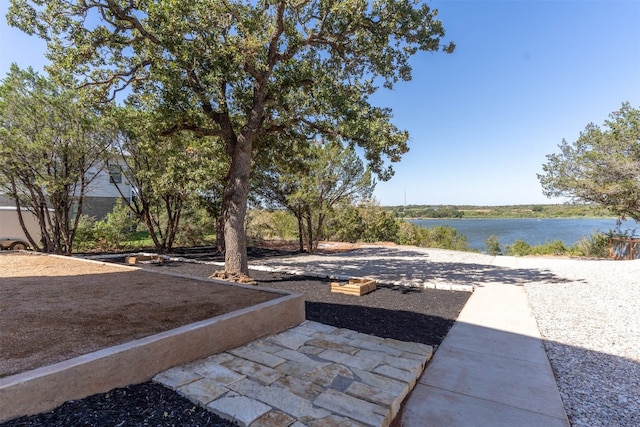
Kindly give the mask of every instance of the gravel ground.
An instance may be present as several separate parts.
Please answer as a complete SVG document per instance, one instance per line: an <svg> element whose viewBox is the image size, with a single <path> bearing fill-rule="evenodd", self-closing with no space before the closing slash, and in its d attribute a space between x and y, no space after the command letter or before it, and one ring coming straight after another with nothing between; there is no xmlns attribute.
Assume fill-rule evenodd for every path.
<svg viewBox="0 0 640 427"><path fill-rule="evenodd" d="M567 414L573 426L640 426L640 261L621 261L498 257L495 263L518 268L533 267L551 272L564 280L551 284L544 281L532 281L525 284L529 302L545 342L545 347L554 372Z"/></svg>

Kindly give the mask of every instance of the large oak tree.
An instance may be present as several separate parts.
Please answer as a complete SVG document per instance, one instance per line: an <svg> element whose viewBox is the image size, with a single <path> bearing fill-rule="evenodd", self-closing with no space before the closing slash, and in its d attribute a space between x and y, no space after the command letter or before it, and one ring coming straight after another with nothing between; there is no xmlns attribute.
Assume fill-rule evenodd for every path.
<svg viewBox="0 0 640 427"><path fill-rule="evenodd" d="M423 3L410 0L367 1L363 0L68 0L12 0L8 16L10 24L47 39L52 71L66 71L103 90L103 95L108 98L133 92L155 93L162 102L168 119L166 132L189 130L216 138L223 144L230 159L223 200L224 235L226 248L225 269L230 272L248 272L244 224L254 150L279 150L284 147L270 145L270 135L279 134L278 141L314 140L318 136L337 138L363 148L370 169L382 179L388 179L392 173L388 161L395 162L407 151L408 134L391 124L391 111L370 105L369 98L381 84L390 89L398 80L411 80L410 57L419 51L453 51L453 44L441 45L444 31L435 11Z"/></svg>

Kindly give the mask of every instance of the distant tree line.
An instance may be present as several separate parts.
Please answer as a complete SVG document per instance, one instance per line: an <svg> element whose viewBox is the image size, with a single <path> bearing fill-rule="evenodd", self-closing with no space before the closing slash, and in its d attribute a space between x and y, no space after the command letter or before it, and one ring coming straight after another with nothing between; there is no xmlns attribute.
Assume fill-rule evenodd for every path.
<svg viewBox="0 0 640 427"><path fill-rule="evenodd" d="M483 206L472 206L468 205L446 206L413 205L405 206L385 206L385 210L400 218L436 219L441 218L558 218L581 217L609 217L614 216L609 209L593 203L568 203L566 204L536 205Z"/></svg>
<svg viewBox="0 0 640 427"><path fill-rule="evenodd" d="M384 242L425 247L459 250L470 250L465 236L457 232L452 226L441 226L425 228L396 217L390 212L374 203L369 201L358 205L350 204L342 204L333 208L328 216L318 236L319 240L329 240L355 243L360 242L371 243ZM247 228L249 238L258 240L267 239L278 239L285 240L295 238L296 234L295 219L291 213L281 210L257 210L250 213Z"/></svg>

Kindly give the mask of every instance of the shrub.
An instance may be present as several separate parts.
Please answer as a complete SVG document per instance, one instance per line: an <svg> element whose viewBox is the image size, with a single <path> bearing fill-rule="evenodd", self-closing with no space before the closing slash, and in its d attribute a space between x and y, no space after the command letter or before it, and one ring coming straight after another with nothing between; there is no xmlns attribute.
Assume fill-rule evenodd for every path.
<svg viewBox="0 0 640 427"><path fill-rule="evenodd" d="M568 250L564 243L560 240L556 240L540 245L533 246L530 250L530 254L541 255L564 255Z"/></svg>
<svg viewBox="0 0 640 427"><path fill-rule="evenodd" d="M247 216L246 228L247 232L247 237L252 241L257 241L277 239L284 240L292 240L297 238L298 231L296 218L292 214L287 211L279 210L272 211L266 210L252 210Z"/></svg>
<svg viewBox="0 0 640 427"><path fill-rule="evenodd" d="M119 198L115 204L111 212L107 214L104 219L98 221L93 217L89 217L83 214L80 218L74 241L74 248L81 251L100 250L104 251L108 250L121 249L125 241L131 234L135 223L130 217L130 213L129 208L124 205Z"/></svg>
<svg viewBox="0 0 640 427"><path fill-rule="evenodd" d="M500 244L498 236L494 235L490 235L485 242L485 244L486 252L491 255L501 255L502 253L501 244Z"/></svg>
<svg viewBox="0 0 640 427"><path fill-rule="evenodd" d="M76 232L74 240L74 250L79 251L86 251L94 249L97 245L95 233L94 229L96 220L95 217L90 217L86 215L81 215Z"/></svg>
<svg viewBox="0 0 640 427"><path fill-rule="evenodd" d="M365 222L358 208L350 205L347 205L336 210L328 222L328 234L331 239L343 242L355 243L361 239L366 227Z"/></svg>
<svg viewBox="0 0 640 427"><path fill-rule="evenodd" d="M364 210L362 215L364 220L364 230L360 239L366 242L398 242L399 225L398 220L388 213L378 208L369 208Z"/></svg>
<svg viewBox="0 0 640 427"><path fill-rule="evenodd" d="M93 230L98 249L105 250L120 249L123 241L131 232L135 222L130 217L130 209L122 203L121 199L118 199L115 204L111 212L107 214L104 220L96 221L94 225Z"/></svg>
<svg viewBox="0 0 640 427"><path fill-rule="evenodd" d="M189 206L185 206L182 211L179 226L175 238L175 244L182 246L196 246L205 244L210 240L210 236L215 234L214 220L209 213L206 208L202 208Z"/></svg>
<svg viewBox="0 0 640 427"><path fill-rule="evenodd" d="M397 243L405 245L465 251L470 251L466 237L458 233L456 229L449 226L438 226L429 228L425 228L418 225L403 221L399 224L398 239Z"/></svg>
<svg viewBox="0 0 640 427"><path fill-rule="evenodd" d="M505 251L506 255L521 256L531 255L531 245L521 240L516 240L513 244L505 246Z"/></svg>
<svg viewBox="0 0 640 427"><path fill-rule="evenodd" d="M601 233L594 233L588 238L584 238L571 248L571 253L577 256L600 257L605 258L609 256L610 246L610 240L611 234Z"/></svg>
<svg viewBox="0 0 640 427"><path fill-rule="evenodd" d="M358 241L371 242L398 242L400 225L401 221L395 218L393 214L385 211L377 206L366 206L358 207L347 205L336 210L328 222L327 227L327 235L334 240L354 243Z"/></svg>
<svg viewBox="0 0 640 427"><path fill-rule="evenodd" d="M298 228L297 221L294 215L287 211L274 211L272 217L272 225L273 231L278 238L283 241L295 239L297 236Z"/></svg>
<svg viewBox="0 0 640 427"><path fill-rule="evenodd" d="M426 241L426 229L406 221L402 221L399 225L398 238L398 244L404 245L423 246L422 242Z"/></svg>
<svg viewBox="0 0 640 427"><path fill-rule="evenodd" d="M455 228L448 226L437 226L435 227L427 228L427 240L423 246L435 248L458 250L464 251L468 251L469 247L465 235L459 234Z"/></svg>

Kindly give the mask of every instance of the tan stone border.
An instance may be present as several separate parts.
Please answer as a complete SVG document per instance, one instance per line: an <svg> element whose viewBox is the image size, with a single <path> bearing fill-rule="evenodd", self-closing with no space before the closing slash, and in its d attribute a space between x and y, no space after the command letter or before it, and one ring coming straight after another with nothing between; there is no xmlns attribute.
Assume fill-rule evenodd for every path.
<svg viewBox="0 0 640 427"><path fill-rule="evenodd" d="M261 337L280 332L303 322L306 316L303 296L265 288L259 290L273 291L284 296L264 303L191 324L116 346L104 349L51 365L0 379L0 422L20 416L46 412L69 400L79 399L116 388L148 381L155 375L174 366L203 358L247 343ZM228 286L243 286L232 284Z"/></svg>

